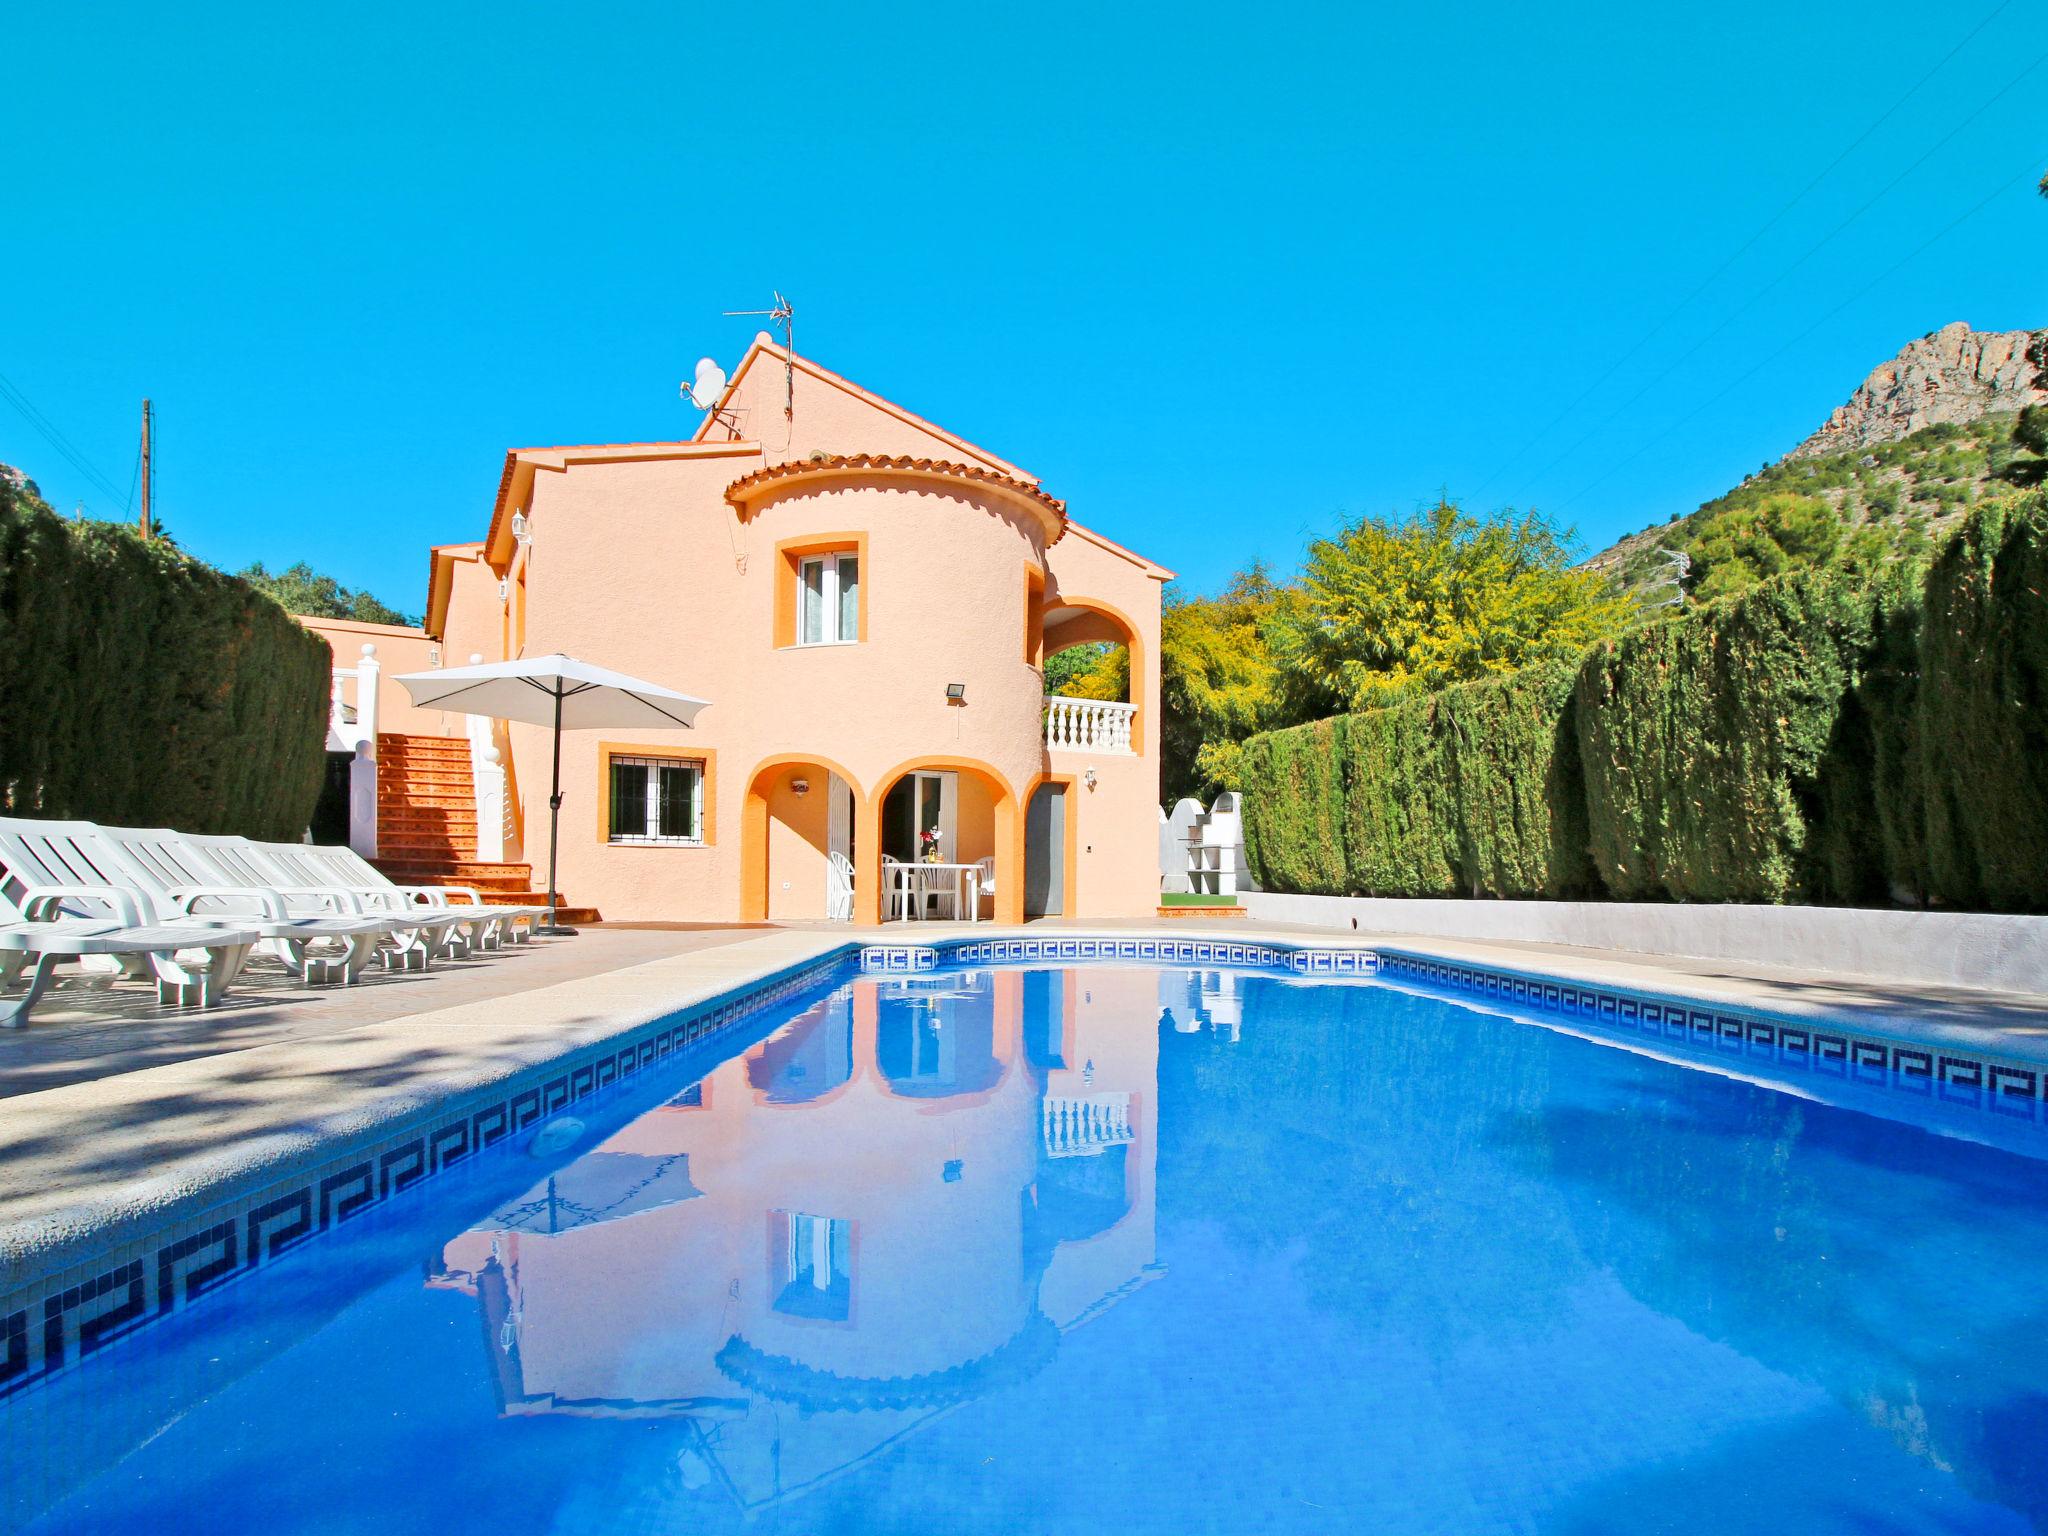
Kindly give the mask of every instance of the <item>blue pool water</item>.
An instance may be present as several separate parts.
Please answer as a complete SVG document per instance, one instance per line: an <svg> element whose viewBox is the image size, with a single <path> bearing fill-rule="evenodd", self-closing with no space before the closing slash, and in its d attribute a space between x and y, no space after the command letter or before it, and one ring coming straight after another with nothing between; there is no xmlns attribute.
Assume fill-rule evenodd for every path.
<svg viewBox="0 0 2048 1536"><path fill-rule="evenodd" d="M0 1408L8 1528L53 1532L1159 1532L2028 1532L2048 1525L2048 1162L1926 1129L1886 1102L1843 1108L1446 999L1375 984L1304 984L1276 976L1105 967L952 972L850 981L701 1061L546 1128L537 1145L495 1150Z"/></svg>

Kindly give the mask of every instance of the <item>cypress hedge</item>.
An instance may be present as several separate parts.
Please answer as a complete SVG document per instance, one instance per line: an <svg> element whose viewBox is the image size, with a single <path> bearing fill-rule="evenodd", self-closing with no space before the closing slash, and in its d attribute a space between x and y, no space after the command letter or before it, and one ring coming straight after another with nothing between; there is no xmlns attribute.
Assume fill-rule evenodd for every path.
<svg viewBox="0 0 2048 1536"><path fill-rule="evenodd" d="M290 839L303 835L323 776L330 655L326 643L249 585L119 525L65 520L24 490L0 479L0 808L11 814Z"/></svg>
<svg viewBox="0 0 2048 1536"><path fill-rule="evenodd" d="M1876 592L1833 572L1796 572L1599 644L1581 659L1406 699L1377 710L1254 737L1243 746L1244 814L1252 872L1271 890L1409 896L1595 896L1639 900L1928 904L1959 908L2048 911L2048 493L1989 502L1972 513L1920 582Z"/></svg>
<svg viewBox="0 0 2048 1536"><path fill-rule="evenodd" d="M1404 699L1383 708L1254 737L1246 743L1243 773L1247 853L1262 884L1274 889L1396 896L1570 896L1592 888L1575 751L1559 750L1572 742L1573 670L1556 664Z"/></svg>
<svg viewBox="0 0 2048 1536"><path fill-rule="evenodd" d="M1592 854L1606 892L1617 898L1776 902L1801 898L1814 885L1814 823L1820 799L1819 771L1873 638L1874 616L1870 595L1829 574L1800 572L1595 646L1583 662L1577 683L1578 725Z"/></svg>
<svg viewBox="0 0 2048 1536"><path fill-rule="evenodd" d="M2048 908L2048 493L1989 504L1973 514L1931 567L1918 619L1918 681L1898 749L1906 791L1895 844L1886 850L1903 883L1942 905L2007 910Z"/></svg>

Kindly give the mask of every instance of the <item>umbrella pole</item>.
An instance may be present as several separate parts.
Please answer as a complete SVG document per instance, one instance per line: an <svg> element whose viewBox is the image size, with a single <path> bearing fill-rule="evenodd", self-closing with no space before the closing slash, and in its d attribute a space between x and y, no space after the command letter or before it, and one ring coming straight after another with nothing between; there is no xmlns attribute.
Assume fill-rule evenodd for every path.
<svg viewBox="0 0 2048 1536"><path fill-rule="evenodd" d="M570 935L577 931L572 928L560 926L557 921L557 893L556 889L559 813L562 797L560 789L560 765L562 730L562 692L559 683L554 692L554 712L550 809L550 841L548 875L548 911L546 924L534 931L545 936Z"/></svg>

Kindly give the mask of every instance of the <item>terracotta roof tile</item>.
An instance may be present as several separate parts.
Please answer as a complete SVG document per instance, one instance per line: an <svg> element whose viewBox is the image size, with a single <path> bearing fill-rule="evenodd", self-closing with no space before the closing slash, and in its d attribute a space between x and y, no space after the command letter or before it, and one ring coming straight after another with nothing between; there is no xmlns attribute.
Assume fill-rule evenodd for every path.
<svg viewBox="0 0 2048 1536"><path fill-rule="evenodd" d="M859 454L821 456L764 467L736 480L726 489L725 498L734 508L743 508L754 490L782 481L800 479L823 473L871 471L904 473L953 479L1000 488L1039 505L1052 519L1055 527L1048 544L1055 542L1067 529L1066 503L1044 492L1034 483L1003 473L956 462L906 456Z"/></svg>

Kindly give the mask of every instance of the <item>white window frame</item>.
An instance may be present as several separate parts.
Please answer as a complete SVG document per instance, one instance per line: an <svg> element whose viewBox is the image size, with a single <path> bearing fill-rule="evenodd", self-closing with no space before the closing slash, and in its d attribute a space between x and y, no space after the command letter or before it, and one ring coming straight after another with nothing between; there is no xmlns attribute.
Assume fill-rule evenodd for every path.
<svg viewBox="0 0 2048 1536"><path fill-rule="evenodd" d="M607 844L611 846L650 846L695 847L704 846L705 761L696 758L629 753L609 754L605 767L608 793L610 776L616 765L641 766L649 769L649 793L646 799L646 834L619 833L610 825L616 813L616 807L607 816ZM664 836L659 832L660 798L657 778L662 769L686 769L691 777L691 821L697 832L692 837Z"/></svg>
<svg viewBox="0 0 2048 1536"><path fill-rule="evenodd" d="M795 645L805 647L855 644L859 639L859 585L867 576L859 569L860 557L858 549L849 547L802 556L797 562L796 623ZM821 639L807 639L805 631L805 601L811 589L810 574L815 567L819 572ZM852 616L844 612L841 590L842 564L847 561L855 562L855 606ZM849 618L852 633L845 632Z"/></svg>

